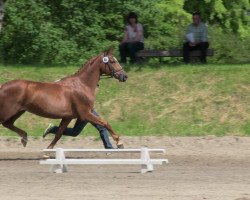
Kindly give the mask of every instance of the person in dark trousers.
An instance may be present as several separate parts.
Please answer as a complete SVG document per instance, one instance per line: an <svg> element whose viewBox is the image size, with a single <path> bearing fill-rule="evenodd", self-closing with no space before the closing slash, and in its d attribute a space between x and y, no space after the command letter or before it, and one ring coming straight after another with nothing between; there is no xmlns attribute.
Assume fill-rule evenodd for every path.
<svg viewBox="0 0 250 200"><path fill-rule="evenodd" d="M201 22L201 17L199 12L194 12L192 15L192 22L188 27L186 33L186 41L183 45L183 58L185 63L188 64L190 61L189 55L190 51L196 50L200 50L201 54L201 55L200 59L201 63L206 63L206 57L207 51L209 44L208 42L207 27L204 23Z"/></svg>
<svg viewBox="0 0 250 200"><path fill-rule="evenodd" d="M130 63L132 64L137 62L136 56L136 52L144 49L144 42L143 31L143 27L139 22L138 24L138 19L137 15L133 12L131 12L127 17L127 24L125 27L124 32L124 36L122 41L119 46L119 50L121 59L121 63L126 63L126 57L129 56L130 58Z"/></svg>
<svg viewBox="0 0 250 200"><path fill-rule="evenodd" d="M79 135L80 133L84 128L87 125L88 121L82 121L78 119L77 120L73 128L68 128L64 131L63 135L75 137ZM99 131L104 147L107 149L113 149L113 147L109 139L109 134L108 130L104 127L100 125L96 124L91 124ZM57 126L52 126L52 124L50 124L45 131L43 135L44 139L49 133L54 134L57 132L59 127ZM93 108L92 112L94 115L99 116L99 115Z"/></svg>

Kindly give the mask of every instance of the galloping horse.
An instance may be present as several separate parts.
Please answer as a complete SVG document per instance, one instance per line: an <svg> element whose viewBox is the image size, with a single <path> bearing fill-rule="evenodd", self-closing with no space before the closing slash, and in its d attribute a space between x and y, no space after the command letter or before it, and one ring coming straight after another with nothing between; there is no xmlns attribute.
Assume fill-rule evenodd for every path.
<svg viewBox="0 0 250 200"><path fill-rule="evenodd" d="M0 124L9 129L15 132L21 137L21 141L24 147L27 145L27 133L14 125L14 122L26 111L42 117L56 119L62 119L59 126L59 129L48 148L53 148L72 119L76 118L82 120L86 120L93 123L101 125L108 129L119 148L123 148L123 145L118 135L107 122L92 114L91 111L94 107L95 95L95 90L102 74L108 75L117 79L121 82L125 82L128 78L126 73L116 59L112 54L111 48L107 53L103 53L91 59L74 74L54 82L37 82L25 80L13 80L0 85Z"/></svg>

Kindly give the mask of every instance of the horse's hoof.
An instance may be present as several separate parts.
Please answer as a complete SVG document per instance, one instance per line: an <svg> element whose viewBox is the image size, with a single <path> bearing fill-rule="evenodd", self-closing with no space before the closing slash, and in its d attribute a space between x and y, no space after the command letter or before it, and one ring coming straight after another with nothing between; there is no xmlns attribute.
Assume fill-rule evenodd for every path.
<svg viewBox="0 0 250 200"><path fill-rule="evenodd" d="M124 145L122 144L120 144L116 146L118 147L116 148L120 149L124 149Z"/></svg>
<svg viewBox="0 0 250 200"><path fill-rule="evenodd" d="M28 140L27 137L23 137L21 140L21 144L22 143L25 148Z"/></svg>

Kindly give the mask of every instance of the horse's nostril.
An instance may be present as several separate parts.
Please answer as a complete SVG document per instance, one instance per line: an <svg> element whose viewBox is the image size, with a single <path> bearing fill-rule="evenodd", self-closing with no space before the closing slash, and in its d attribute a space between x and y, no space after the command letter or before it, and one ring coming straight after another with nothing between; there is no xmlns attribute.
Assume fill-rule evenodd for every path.
<svg viewBox="0 0 250 200"><path fill-rule="evenodd" d="M128 78L128 76L126 74L123 79L125 82Z"/></svg>

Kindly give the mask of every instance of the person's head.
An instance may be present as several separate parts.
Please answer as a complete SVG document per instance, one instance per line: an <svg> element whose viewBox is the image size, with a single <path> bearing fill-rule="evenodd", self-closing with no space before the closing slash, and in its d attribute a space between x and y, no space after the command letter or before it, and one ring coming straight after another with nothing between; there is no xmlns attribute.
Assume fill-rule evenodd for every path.
<svg viewBox="0 0 250 200"><path fill-rule="evenodd" d="M131 25L132 24L134 24L138 22L138 18L135 12L130 12L127 17L127 23Z"/></svg>
<svg viewBox="0 0 250 200"><path fill-rule="evenodd" d="M197 24L198 26L201 21L201 16L199 12L197 11L195 12L193 12L192 17L193 25L197 26Z"/></svg>

